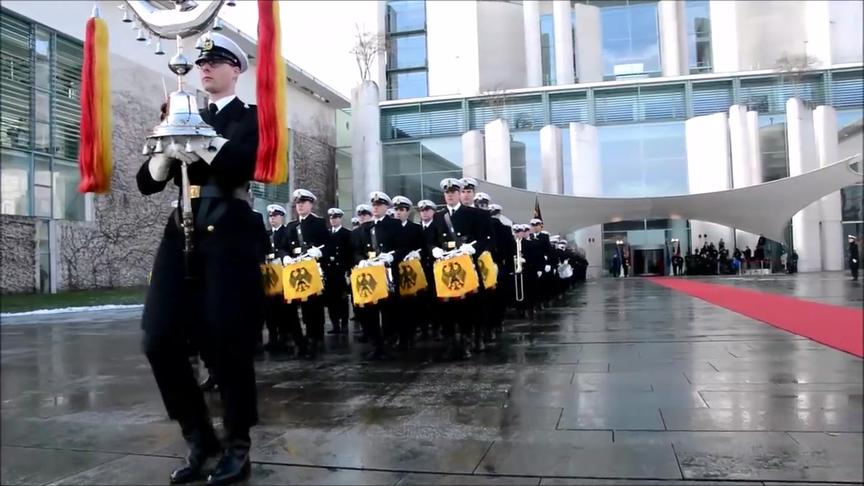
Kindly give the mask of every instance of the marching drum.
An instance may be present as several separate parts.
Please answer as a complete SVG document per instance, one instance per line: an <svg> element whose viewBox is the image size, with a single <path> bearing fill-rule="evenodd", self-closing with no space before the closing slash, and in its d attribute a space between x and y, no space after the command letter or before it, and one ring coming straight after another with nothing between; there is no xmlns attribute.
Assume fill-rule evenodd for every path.
<svg viewBox="0 0 864 486"><path fill-rule="evenodd" d="M441 299L463 299L469 294L479 289L479 278L473 262L470 255L464 254L459 254L442 258L435 262L433 268L437 297Z"/></svg>
<svg viewBox="0 0 864 486"><path fill-rule="evenodd" d="M283 294L286 302L305 301L311 297L322 294L324 288L323 273L317 261L313 258L305 258L287 265L282 270L282 280Z"/></svg>

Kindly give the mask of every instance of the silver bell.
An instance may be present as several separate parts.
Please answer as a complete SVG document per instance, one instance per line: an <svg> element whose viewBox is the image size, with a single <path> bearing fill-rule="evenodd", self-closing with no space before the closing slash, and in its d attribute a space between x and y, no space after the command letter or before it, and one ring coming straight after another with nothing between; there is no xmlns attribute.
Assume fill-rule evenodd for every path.
<svg viewBox="0 0 864 486"><path fill-rule="evenodd" d="M165 55L165 51L163 49L161 45L161 39L157 41L156 46L154 54L157 55Z"/></svg>

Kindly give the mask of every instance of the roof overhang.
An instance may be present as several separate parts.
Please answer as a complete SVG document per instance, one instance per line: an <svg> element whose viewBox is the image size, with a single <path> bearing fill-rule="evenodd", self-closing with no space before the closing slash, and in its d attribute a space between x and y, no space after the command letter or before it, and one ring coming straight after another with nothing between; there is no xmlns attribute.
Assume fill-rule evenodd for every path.
<svg viewBox="0 0 864 486"><path fill-rule="evenodd" d="M536 192L480 181L478 189L491 195L494 202L502 205L508 218L518 222L527 222L533 215L536 196L542 212L545 228L554 233L564 234L593 225L626 220L655 219L689 219L713 222L764 236L776 241L784 241L785 227L794 214L815 201L844 187L862 183L861 154L860 153L830 165L799 175L747 187L714 192L674 196L634 198L569 196Z"/></svg>

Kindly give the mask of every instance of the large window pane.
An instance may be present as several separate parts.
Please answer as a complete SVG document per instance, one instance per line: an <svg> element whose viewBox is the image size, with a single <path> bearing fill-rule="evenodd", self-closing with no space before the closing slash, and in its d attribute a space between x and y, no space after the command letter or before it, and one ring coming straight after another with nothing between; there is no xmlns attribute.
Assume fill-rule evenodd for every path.
<svg viewBox="0 0 864 486"><path fill-rule="evenodd" d="M393 33L420 30L425 29L425 1L405 0L398 1L390 0L387 5L387 28L388 32Z"/></svg>
<svg viewBox="0 0 864 486"><path fill-rule="evenodd" d="M859 222L864 221L864 193L864 187L859 185L844 188L841 192L842 206L842 221L855 221Z"/></svg>
<svg viewBox="0 0 864 486"><path fill-rule="evenodd" d="M402 99L426 97L428 92L427 87L427 72L425 71L407 72L392 72L388 74L388 83L390 99Z"/></svg>
<svg viewBox="0 0 864 486"><path fill-rule="evenodd" d="M58 163L55 158L53 177L54 189L53 199L54 207L54 218L58 219L79 220L85 220L85 206L84 195L77 191L80 178L79 169L77 166Z"/></svg>
<svg viewBox="0 0 864 486"><path fill-rule="evenodd" d="M0 101L0 142L3 146L24 149L29 149L31 137L30 130L30 122L33 110L31 104L32 78L32 66L30 60L30 46L32 38L29 24L5 14L0 16L1 25L0 32Z"/></svg>
<svg viewBox="0 0 864 486"><path fill-rule="evenodd" d="M35 83L38 88L48 89L50 85L51 37L50 33L40 28L36 28L35 48L36 70Z"/></svg>
<svg viewBox="0 0 864 486"><path fill-rule="evenodd" d="M420 147L419 143L408 143L406 144L400 144L384 145L383 150L383 166L385 175L399 175L409 173L418 173L421 171L420 154Z"/></svg>
<svg viewBox="0 0 864 486"><path fill-rule="evenodd" d="M36 156L34 163L33 189L34 193L34 209L33 214L36 216L46 217L50 218L52 215L52 192L51 188L52 184L51 162L48 157Z"/></svg>
<svg viewBox="0 0 864 486"><path fill-rule="evenodd" d="M388 56L388 69L398 69L424 67L427 61L426 56L426 38L425 34L395 37L390 39L390 44Z"/></svg>
<svg viewBox="0 0 864 486"><path fill-rule="evenodd" d="M535 190L539 191L541 188L541 176L540 143L539 131L511 132L511 181L514 187L519 187L530 190Z"/></svg>
<svg viewBox="0 0 864 486"><path fill-rule="evenodd" d="M688 45L689 65L691 73L710 71L712 64L710 34L710 12L708 0L688 0L686 4Z"/></svg>
<svg viewBox="0 0 864 486"><path fill-rule="evenodd" d="M685 194L689 192L684 122L672 122L636 125L598 127L598 139L600 152L603 196L633 197L664 196L668 195Z"/></svg>
<svg viewBox="0 0 864 486"><path fill-rule="evenodd" d="M609 3L595 3L602 9L601 16L603 41L604 73L607 77L628 76L650 74L660 73L660 55L658 29L657 6L655 2L640 3L628 2L622 5L621 2Z"/></svg>
<svg viewBox="0 0 864 486"><path fill-rule="evenodd" d="M420 201L422 192L421 187L421 174L410 174L408 175L385 175L384 180L384 191L392 197L399 195L407 196L413 202Z"/></svg>
<svg viewBox="0 0 864 486"><path fill-rule="evenodd" d="M541 59L543 82L544 86L556 85L555 51L553 18L551 14L540 16L541 48Z"/></svg>
<svg viewBox="0 0 864 486"><path fill-rule="evenodd" d="M0 213L15 215L30 215L30 186L29 182L30 160L28 155L7 150L3 150L0 159L0 202Z"/></svg>
<svg viewBox="0 0 864 486"><path fill-rule="evenodd" d="M462 145L461 137L442 137L444 138L425 139L422 144L422 169L424 173L434 172L457 171L462 171Z"/></svg>
<svg viewBox="0 0 864 486"><path fill-rule="evenodd" d="M759 127L760 146L763 168L763 182L767 182L787 177L788 175L788 157L786 143L786 129L785 116L781 115L763 115L759 117Z"/></svg>

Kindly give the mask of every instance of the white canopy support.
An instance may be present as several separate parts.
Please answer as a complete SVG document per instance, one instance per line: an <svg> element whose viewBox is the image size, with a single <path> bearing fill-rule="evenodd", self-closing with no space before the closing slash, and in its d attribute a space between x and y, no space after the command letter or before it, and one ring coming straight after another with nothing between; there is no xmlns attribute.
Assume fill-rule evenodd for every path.
<svg viewBox="0 0 864 486"><path fill-rule="evenodd" d="M688 219L712 222L754 233L779 242L784 242L784 229L794 214L820 198L844 187L862 183L861 157L860 153L830 165L795 176L746 187L714 192L673 196L635 198L570 196L541 193L479 181L479 190L491 195L493 202L502 205L508 217L517 222L528 222L533 216L535 197L539 200L545 228L551 232L563 234L593 225L628 220L655 219Z"/></svg>

